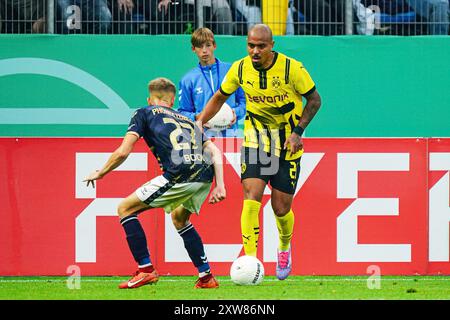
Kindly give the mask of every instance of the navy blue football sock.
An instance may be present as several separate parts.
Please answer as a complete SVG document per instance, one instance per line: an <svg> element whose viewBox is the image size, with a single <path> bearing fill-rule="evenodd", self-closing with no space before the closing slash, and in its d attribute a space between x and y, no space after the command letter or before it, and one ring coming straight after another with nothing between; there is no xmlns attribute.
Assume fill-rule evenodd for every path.
<svg viewBox="0 0 450 320"><path fill-rule="evenodd" d="M128 244L134 258L137 263L141 266L145 266L151 264L150 255L147 247L147 243L145 233L138 219L137 215L131 215L124 218L120 221L125 231Z"/></svg>
<svg viewBox="0 0 450 320"><path fill-rule="evenodd" d="M190 224L177 231L183 239L185 247L194 265L198 270L199 273L210 271L210 267L207 261L207 258L204 249L202 241L199 235L192 224L188 223Z"/></svg>

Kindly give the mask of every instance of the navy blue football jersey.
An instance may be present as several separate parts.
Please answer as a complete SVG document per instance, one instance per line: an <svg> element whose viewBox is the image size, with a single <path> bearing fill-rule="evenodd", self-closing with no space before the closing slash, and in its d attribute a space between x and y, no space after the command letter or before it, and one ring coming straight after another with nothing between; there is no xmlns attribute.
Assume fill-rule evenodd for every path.
<svg viewBox="0 0 450 320"><path fill-rule="evenodd" d="M206 154L203 154L203 145L208 139L192 121L175 110L166 107L158 106L149 106L138 109L134 114L130 122L127 132L134 132L144 139L158 161L163 171L163 176L170 181L175 183L196 182L211 182L214 174L213 168L210 160Z"/></svg>

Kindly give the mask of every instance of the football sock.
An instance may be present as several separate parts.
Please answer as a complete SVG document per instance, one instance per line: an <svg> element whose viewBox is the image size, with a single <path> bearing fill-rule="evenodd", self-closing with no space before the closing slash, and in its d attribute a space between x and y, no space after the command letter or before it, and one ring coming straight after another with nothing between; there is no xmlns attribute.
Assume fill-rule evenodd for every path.
<svg viewBox="0 0 450 320"><path fill-rule="evenodd" d="M213 274L209 273L203 276L199 276L201 282L205 283L209 281L212 277L212 275Z"/></svg>
<svg viewBox="0 0 450 320"><path fill-rule="evenodd" d="M149 264L151 265L143 266L139 266L138 268L140 272L150 273L154 271L155 270L153 266L154 265Z"/></svg>
<svg viewBox="0 0 450 320"><path fill-rule="evenodd" d="M206 276L211 274L210 270L204 272L200 272L199 274L199 278L202 278Z"/></svg>
<svg viewBox="0 0 450 320"><path fill-rule="evenodd" d="M256 256L257 254L257 245L259 237L259 214L261 203L257 201L253 200L244 200L244 202L241 217L241 226L242 238L244 249L245 255Z"/></svg>
<svg viewBox="0 0 450 320"><path fill-rule="evenodd" d="M143 268L147 267L151 265L150 255L147 247L147 243L145 233L138 219L137 215L130 215L120 220L126 234L126 238L130 249L133 256L138 265Z"/></svg>
<svg viewBox="0 0 450 320"><path fill-rule="evenodd" d="M178 231L184 242L184 245L194 265L198 270L199 274L203 272L209 272L210 269L204 249L203 243L199 235L193 225L190 223Z"/></svg>
<svg viewBox="0 0 450 320"><path fill-rule="evenodd" d="M277 227L279 235L279 250L282 251L288 251L290 246L291 239L292 239L294 224L294 214L292 210L291 210L284 216L280 217L275 215Z"/></svg>

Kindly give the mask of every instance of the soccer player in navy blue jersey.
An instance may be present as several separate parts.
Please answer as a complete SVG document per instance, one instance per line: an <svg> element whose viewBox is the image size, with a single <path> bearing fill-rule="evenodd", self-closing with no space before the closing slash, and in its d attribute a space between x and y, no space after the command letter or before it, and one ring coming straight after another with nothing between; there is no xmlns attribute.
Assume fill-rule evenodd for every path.
<svg viewBox="0 0 450 320"><path fill-rule="evenodd" d="M191 213L199 213L201 206L209 193L213 178L215 175L215 186L209 199L209 203L217 203L226 197L224 182L221 152L201 131L191 120L172 109L176 92L175 84L165 78L157 78L149 82L149 91L148 106L139 109L134 113L125 136L121 144L113 153L101 169L93 172L82 181L95 187L94 181L102 178L125 161L137 141L142 137L150 148L162 168L163 173L137 189L134 193L122 200L118 207L120 221L125 231L128 244L135 260L138 264L138 269L131 279L120 284L118 288L137 288L143 285L157 283L159 276L151 261L145 234L138 218L140 212L153 208L164 208L165 212L170 213L175 227L182 238L186 249L193 263L198 270L199 276L194 288L216 288L219 284L212 274L206 256L201 238L189 220Z"/></svg>

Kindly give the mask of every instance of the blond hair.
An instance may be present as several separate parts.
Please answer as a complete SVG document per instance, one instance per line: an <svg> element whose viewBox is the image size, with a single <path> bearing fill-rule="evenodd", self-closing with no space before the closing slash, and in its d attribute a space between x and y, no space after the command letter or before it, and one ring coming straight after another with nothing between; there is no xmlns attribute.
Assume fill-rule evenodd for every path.
<svg viewBox="0 0 450 320"><path fill-rule="evenodd" d="M196 47L200 47L207 42L210 41L214 44L215 44L214 34L209 28L203 27L199 28L194 31L191 38L191 42L192 46Z"/></svg>
<svg viewBox="0 0 450 320"><path fill-rule="evenodd" d="M176 87L174 83L170 80L166 78L162 77L160 77L150 81L148 84L148 88L150 96L160 99L165 100L162 98L170 96L175 96L176 92Z"/></svg>

